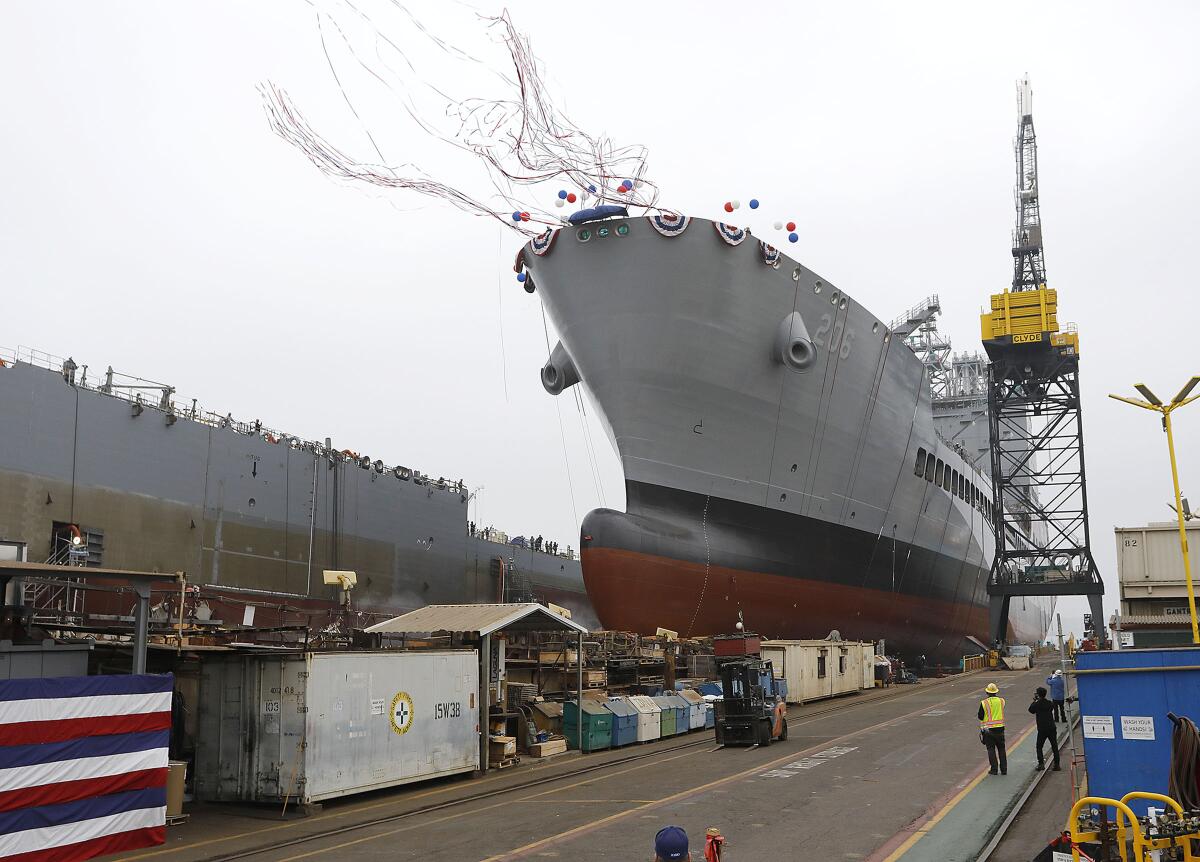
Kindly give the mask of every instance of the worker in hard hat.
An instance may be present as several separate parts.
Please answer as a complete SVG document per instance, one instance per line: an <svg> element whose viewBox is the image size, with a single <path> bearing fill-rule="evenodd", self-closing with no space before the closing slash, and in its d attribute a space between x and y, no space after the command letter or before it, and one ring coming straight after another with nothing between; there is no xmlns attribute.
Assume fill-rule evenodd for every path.
<svg viewBox="0 0 1200 862"><path fill-rule="evenodd" d="M661 828L655 837L655 862L675 862L679 860L686 862L690 859L688 835L682 827L672 825Z"/></svg>
<svg viewBox="0 0 1200 862"><path fill-rule="evenodd" d="M989 683L985 689L986 697L981 701L977 714L980 725L980 738L986 748L990 766L989 775L1007 775L1007 758L1006 754L1004 714L1005 699L999 696L999 690L995 683Z"/></svg>
<svg viewBox="0 0 1200 862"><path fill-rule="evenodd" d="M1054 707L1053 717L1054 721L1067 722L1065 707L1065 680L1059 668L1046 680L1049 691L1049 698L1052 702Z"/></svg>

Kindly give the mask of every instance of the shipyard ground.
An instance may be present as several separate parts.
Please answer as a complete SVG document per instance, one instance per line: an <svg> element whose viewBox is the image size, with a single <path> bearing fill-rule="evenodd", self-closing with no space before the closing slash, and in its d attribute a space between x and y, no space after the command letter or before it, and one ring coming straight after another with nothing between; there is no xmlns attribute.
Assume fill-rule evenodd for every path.
<svg viewBox="0 0 1200 862"><path fill-rule="evenodd" d="M309 817L281 820L278 808L216 805L192 806L190 822L169 829L167 846L111 858L190 862L242 859L270 862L316 859L394 860L611 859L651 859L653 835L664 824L685 827L698 850L706 826L719 826L727 840L726 859L976 860L1025 796L1035 776L1031 717L1024 708L1047 671L1044 665L1028 672L982 672L811 704L789 711L789 740L765 748L716 750L710 731L607 752L555 759L540 766L499 771L480 779L443 782L330 803ZM1009 775L989 776L975 718L981 688L994 678L1009 701ZM1058 826L1031 822L1028 847L1043 847Z"/></svg>

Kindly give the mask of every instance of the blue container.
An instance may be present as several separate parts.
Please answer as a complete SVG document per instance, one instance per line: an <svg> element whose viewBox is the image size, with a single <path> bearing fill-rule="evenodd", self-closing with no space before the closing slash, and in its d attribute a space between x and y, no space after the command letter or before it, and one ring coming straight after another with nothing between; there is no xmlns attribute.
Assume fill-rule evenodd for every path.
<svg viewBox="0 0 1200 862"><path fill-rule="evenodd" d="M637 733L638 711L624 698L611 698L603 703L604 707L613 714L611 743L613 748L635 743L637 739Z"/></svg>
<svg viewBox="0 0 1200 862"><path fill-rule="evenodd" d="M671 693L655 699L660 705L667 704L675 710L676 734L687 734L690 729L690 721L691 707L690 703L678 695Z"/></svg>
<svg viewBox="0 0 1200 862"><path fill-rule="evenodd" d="M1175 670L1171 668L1200 666L1200 647L1165 649L1129 649L1117 651L1081 652L1076 655L1077 683L1082 734L1088 774L1088 790L1091 795L1119 799L1133 790L1167 794L1173 724L1167 716L1168 711L1200 724L1200 670ZM1138 801L1130 807L1141 816L1150 803ZM1061 733L1060 744L1065 744L1065 733Z"/></svg>

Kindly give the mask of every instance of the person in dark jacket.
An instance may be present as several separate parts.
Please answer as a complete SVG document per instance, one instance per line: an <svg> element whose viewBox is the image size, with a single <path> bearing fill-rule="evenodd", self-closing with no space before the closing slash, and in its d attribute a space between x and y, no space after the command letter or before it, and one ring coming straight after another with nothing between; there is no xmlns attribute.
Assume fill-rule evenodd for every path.
<svg viewBox="0 0 1200 862"><path fill-rule="evenodd" d="M1040 771L1045 768L1043 750L1045 742L1049 741L1053 754L1053 771L1060 771L1060 759L1055 720L1056 704L1047 698L1047 689L1043 687L1038 687L1033 701L1028 708L1029 712L1035 715L1037 732L1036 750L1037 754L1037 764L1036 769Z"/></svg>

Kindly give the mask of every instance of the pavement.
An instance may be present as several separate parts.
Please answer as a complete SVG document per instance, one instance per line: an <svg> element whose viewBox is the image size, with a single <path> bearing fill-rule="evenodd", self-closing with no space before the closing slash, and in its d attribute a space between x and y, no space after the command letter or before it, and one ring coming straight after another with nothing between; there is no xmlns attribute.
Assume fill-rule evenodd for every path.
<svg viewBox="0 0 1200 862"><path fill-rule="evenodd" d="M328 805L317 816L280 821L279 810L233 806L194 806L192 822L170 830L167 846L110 858L197 862L253 850L255 862L297 862L302 859L354 859L360 862L406 859L452 862L558 858L622 860L650 858L654 833L668 823L685 827L697 851L706 827L718 826L727 838L725 859L862 859L870 862L975 859L1033 780L1032 717L1023 710L1029 694L1045 675L1043 667L1028 672L976 673L819 704L789 711L789 740L765 748L717 749L707 734L692 734L698 744L675 750L639 746L540 766L532 770L507 770L473 781L440 782ZM989 777L975 717L983 686L994 679L1009 700L1009 775ZM569 774L584 765L601 767L582 774ZM651 755L623 761L631 752Z"/></svg>

